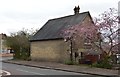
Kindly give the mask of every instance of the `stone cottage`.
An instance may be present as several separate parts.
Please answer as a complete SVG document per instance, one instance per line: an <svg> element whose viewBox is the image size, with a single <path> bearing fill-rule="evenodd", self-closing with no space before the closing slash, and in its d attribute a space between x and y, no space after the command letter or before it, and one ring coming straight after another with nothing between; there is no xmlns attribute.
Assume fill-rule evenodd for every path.
<svg viewBox="0 0 120 77"><path fill-rule="evenodd" d="M65 61L70 59L70 52L67 50L70 48L66 43L63 38L60 34L62 30L71 25L76 25L84 22L85 23L89 22L93 23L91 16L89 12L85 12L79 13L79 8L80 10L79 6L74 8L74 15L70 15L58 18L48 20L48 21L34 36L30 39L31 45L30 44L31 48L31 59L33 60L44 61L61 62L65 62Z"/></svg>

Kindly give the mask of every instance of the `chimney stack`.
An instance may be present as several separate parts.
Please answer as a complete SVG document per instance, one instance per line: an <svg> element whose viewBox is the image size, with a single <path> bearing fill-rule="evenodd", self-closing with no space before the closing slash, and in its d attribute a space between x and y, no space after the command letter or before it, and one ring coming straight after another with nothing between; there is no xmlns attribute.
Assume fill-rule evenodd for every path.
<svg viewBox="0 0 120 77"><path fill-rule="evenodd" d="M75 5L74 12L75 16L77 14L79 14L80 7L78 6L77 8Z"/></svg>

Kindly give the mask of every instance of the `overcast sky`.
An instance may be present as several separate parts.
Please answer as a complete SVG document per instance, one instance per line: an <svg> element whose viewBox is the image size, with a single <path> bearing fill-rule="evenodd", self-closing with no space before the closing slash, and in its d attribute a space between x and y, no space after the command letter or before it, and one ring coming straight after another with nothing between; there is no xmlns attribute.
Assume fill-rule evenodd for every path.
<svg viewBox="0 0 120 77"><path fill-rule="evenodd" d="M114 8L118 9L118 1L120 0L0 0L0 33L4 33L9 34L12 32L13 32L23 29L21 28L29 29L33 28L35 29L40 28L50 19L61 17L74 14L73 8L79 5L80 7L80 12L82 12L89 11L92 17L97 17L97 16L110 8Z"/></svg>

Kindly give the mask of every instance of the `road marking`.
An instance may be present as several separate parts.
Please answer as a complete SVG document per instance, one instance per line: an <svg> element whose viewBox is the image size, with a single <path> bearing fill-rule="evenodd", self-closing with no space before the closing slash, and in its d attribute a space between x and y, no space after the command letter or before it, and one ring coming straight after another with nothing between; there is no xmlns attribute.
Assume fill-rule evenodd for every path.
<svg viewBox="0 0 120 77"><path fill-rule="evenodd" d="M44 75L46 74L35 73L37 72L32 72L20 69L16 69L16 70L29 73L40 75Z"/></svg>
<svg viewBox="0 0 120 77"><path fill-rule="evenodd" d="M7 71L3 70L1 70L0 75L1 77L2 75L2 73L6 73L6 75L11 75L11 73Z"/></svg>
<svg viewBox="0 0 120 77"><path fill-rule="evenodd" d="M7 74L5 75L11 75L11 73L7 71L3 70L1 70Z"/></svg>

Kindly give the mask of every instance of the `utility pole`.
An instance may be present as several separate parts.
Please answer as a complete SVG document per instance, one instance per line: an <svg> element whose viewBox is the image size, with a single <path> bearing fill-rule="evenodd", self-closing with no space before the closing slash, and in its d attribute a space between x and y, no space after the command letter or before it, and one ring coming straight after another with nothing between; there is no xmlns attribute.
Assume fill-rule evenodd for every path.
<svg viewBox="0 0 120 77"><path fill-rule="evenodd" d="M0 52L2 55L2 48L3 42L2 44L3 41L1 37L0 43L1 47L0 48Z"/></svg>
<svg viewBox="0 0 120 77"><path fill-rule="evenodd" d="M118 44L120 44L120 0L118 3L118 30L119 28L118 33ZM119 66L118 74L120 77L120 63ZM118 45L118 51L120 55L120 45ZM118 60L120 60L119 58Z"/></svg>
<svg viewBox="0 0 120 77"><path fill-rule="evenodd" d="M1 57L0 55L0 60L2 60L2 43L3 45L2 40L2 34L0 37L0 51ZM0 69L2 69L2 63L0 63Z"/></svg>

